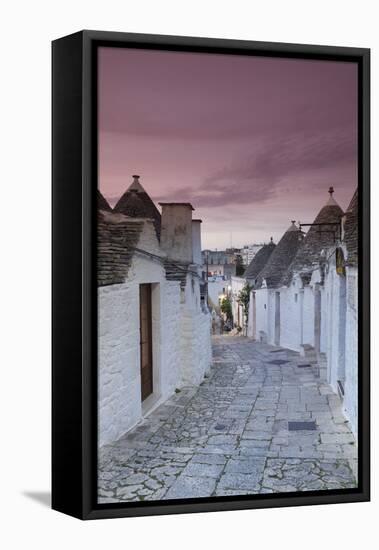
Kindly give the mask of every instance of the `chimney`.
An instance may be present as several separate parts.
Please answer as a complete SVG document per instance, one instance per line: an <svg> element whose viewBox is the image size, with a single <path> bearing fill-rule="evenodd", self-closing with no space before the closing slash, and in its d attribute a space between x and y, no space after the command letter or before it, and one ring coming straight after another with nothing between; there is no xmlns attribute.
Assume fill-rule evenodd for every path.
<svg viewBox="0 0 379 550"><path fill-rule="evenodd" d="M160 241L161 247L167 255L169 259L188 264L193 263L192 226L192 212L194 209L190 203L158 203L162 207L161 228L161 237Z"/></svg>
<svg viewBox="0 0 379 550"><path fill-rule="evenodd" d="M202 265L201 242L201 227L202 219L192 219L192 237L193 259L193 263L198 265L198 267Z"/></svg>

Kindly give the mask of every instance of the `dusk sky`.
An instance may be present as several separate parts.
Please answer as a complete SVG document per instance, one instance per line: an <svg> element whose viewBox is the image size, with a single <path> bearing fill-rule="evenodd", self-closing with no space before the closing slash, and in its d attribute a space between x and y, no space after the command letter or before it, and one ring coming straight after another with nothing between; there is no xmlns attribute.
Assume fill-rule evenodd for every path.
<svg viewBox="0 0 379 550"><path fill-rule="evenodd" d="M357 66L351 63L140 50L116 48L101 48L99 54L99 158L100 190L113 206L132 181L132 174L139 174L141 183L154 201L191 202L195 210L194 217L203 219L202 232L203 248L222 248L269 241L272 235L276 243L293 220L310 223L327 200L329 185L335 186L334 198L345 210L357 185Z"/></svg>

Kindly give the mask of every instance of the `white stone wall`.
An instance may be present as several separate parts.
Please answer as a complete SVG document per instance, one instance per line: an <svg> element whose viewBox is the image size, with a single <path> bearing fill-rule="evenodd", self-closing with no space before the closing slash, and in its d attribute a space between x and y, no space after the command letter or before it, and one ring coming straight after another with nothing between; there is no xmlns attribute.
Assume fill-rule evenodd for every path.
<svg viewBox="0 0 379 550"><path fill-rule="evenodd" d="M281 299L280 330L280 346L297 351L300 351L301 347L301 324L302 320L301 313L302 297L301 299L302 290L297 279L288 287L283 287L280 289Z"/></svg>
<svg viewBox="0 0 379 550"><path fill-rule="evenodd" d="M180 347L181 329L180 320L180 286L179 282L173 281L166 281L162 288L162 317L161 324L162 336L161 340L163 368L161 370L161 396L163 400L167 399L181 384L180 359L181 352Z"/></svg>
<svg viewBox="0 0 379 550"><path fill-rule="evenodd" d="M358 368L358 313L357 309L358 301L358 269L348 267L346 271L347 281L347 303L346 326L346 360L345 383L345 395L343 403L343 407L346 415L350 422L353 432L357 437L358 427Z"/></svg>
<svg viewBox="0 0 379 550"><path fill-rule="evenodd" d="M247 330L247 337L252 338L256 337L255 336L254 331L254 318L255 318L256 312L254 312L255 307L254 306L254 297L255 295L253 291L250 292L249 307L248 323ZM256 320L255 319L255 324L256 324Z"/></svg>
<svg viewBox="0 0 379 550"><path fill-rule="evenodd" d="M139 329L137 317L130 318L130 311L136 309L138 305L138 298L132 285L113 285L99 289L98 298L98 398L99 423L98 427L99 445L101 446L117 439L138 421L141 415L141 398L139 352Z"/></svg>
<svg viewBox="0 0 379 550"><path fill-rule="evenodd" d="M270 299L269 292L266 288L262 288L255 291L256 293L256 339L259 341L266 338L269 339L269 309ZM253 316L249 316L249 324L250 328L247 330L252 331L252 327L251 327Z"/></svg>
<svg viewBox="0 0 379 550"><path fill-rule="evenodd" d="M98 293L99 305L99 420L99 441L100 445L116 440L140 420L142 412L141 401L140 368L139 297L139 285L143 283L152 283L152 296L153 360L154 367L153 392L156 398L169 395L179 378L179 368L174 366L179 364L179 345L175 350L175 343L166 326L160 320L168 312L175 313L180 299L179 283L167 283L164 270L161 264L143 256L134 255L126 283L100 288Z"/></svg>
<svg viewBox="0 0 379 550"><path fill-rule="evenodd" d="M333 255L329 263L329 268L325 280L325 289L327 297L327 358L328 380L336 392L337 390L337 381L339 377L340 335L340 292L341 278L336 272L334 259Z"/></svg>
<svg viewBox="0 0 379 550"><path fill-rule="evenodd" d="M357 315L358 293L358 284L357 269L346 267L346 277L337 274L334 255L331 255L325 280L325 289L327 309L327 341L326 345L328 381L336 392L338 391L338 380L343 381L344 389L343 408L346 416L350 422L353 433L357 435L357 399L358 377L358 324Z"/></svg>
<svg viewBox="0 0 379 550"><path fill-rule="evenodd" d="M267 314L268 320L268 343L275 346L275 294L276 290L272 290L268 289L268 316Z"/></svg>
<svg viewBox="0 0 379 550"><path fill-rule="evenodd" d="M314 296L313 287L308 285L304 287L303 308L303 344L314 346L314 317L315 319L314 310Z"/></svg>
<svg viewBox="0 0 379 550"><path fill-rule="evenodd" d="M320 348L320 353L327 353L327 340L328 320L327 297L327 293L323 285L321 288L321 325Z"/></svg>
<svg viewBox="0 0 379 550"><path fill-rule="evenodd" d="M211 314L205 312L201 309L199 279L189 274L187 277L186 284L180 310L180 325L181 329L180 342L180 381L181 385L198 385L203 379L205 373L209 371L211 360Z"/></svg>

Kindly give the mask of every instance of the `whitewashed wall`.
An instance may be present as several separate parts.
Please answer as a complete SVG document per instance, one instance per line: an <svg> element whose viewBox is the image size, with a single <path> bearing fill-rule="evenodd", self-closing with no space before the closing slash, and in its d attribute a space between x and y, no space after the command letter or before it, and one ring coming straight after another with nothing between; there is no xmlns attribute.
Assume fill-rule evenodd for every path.
<svg viewBox="0 0 379 550"><path fill-rule="evenodd" d="M314 317L315 319L314 310L314 296L313 287L307 284L304 289L303 306L303 344L314 346Z"/></svg>
<svg viewBox="0 0 379 550"><path fill-rule="evenodd" d="M269 292L266 288L262 288L255 291L256 293L256 338L259 342L262 337L269 339L269 307L270 301ZM250 316L249 319L250 330L252 330L251 326L252 320L252 316Z"/></svg>
<svg viewBox="0 0 379 550"><path fill-rule="evenodd" d="M357 397L358 375L358 326L357 315L358 291L357 270L353 268L346 268L346 277L341 276L336 273L334 254L329 261L325 284L325 288L327 308L327 364L328 380L335 392L339 391L337 381L342 379L344 383L343 409L346 416L350 422L353 432L357 434Z"/></svg>
<svg viewBox="0 0 379 550"><path fill-rule="evenodd" d="M154 367L153 394L158 399L171 393L180 379L178 338L175 332L178 326L178 306L180 299L179 283L167 283L162 265L156 261L136 254L133 258L126 283L99 288L98 294L99 306L99 444L103 445L117 439L138 422L142 414L140 378L139 290L139 284L152 282L153 358ZM138 247L158 252L153 245L155 237L148 231L144 231ZM160 322L163 317L169 320L167 324Z"/></svg>
<svg viewBox="0 0 379 550"><path fill-rule="evenodd" d="M302 332L301 328L302 318L302 314L301 310L302 304L302 290L298 278L293 281L289 287L283 287L280 289L281 299L280 330L280 346L297 351L300 351L301 347L301 336Z"/></svg>
<svg viewBox="0 0 379 550"><path fill-rule="evenodd" d="M247 337L257 339L257 336L254 331L254 321L256 326L256 302L254 301L255 291L250 291L249 308L248 322L247 331Z"/></svg>
<svg viewBox="0 0 379 550"><path fill-rule="evenodd" d="M161 337L161 343L162 351L161 355L162 367L160 370L161 374L161 395L163 401L174 393L175 389L179 387L181 383L180 360L180 336L181 332L180 317L180 283L176 281L166 281L162 286L162 316L160 320L162 334Z"/></svg>
<svg viewBox="0 0 379 550"><path fill-rule="evenodd" d="M334 258L332 257L329 263L329 268L325 280L325 289L327 296L327 358L328 380L336 392L337 390L337 382L339 375L340 335L340 290L341 278L336 272Z"/></svg>
<svg viewBox="0 0 379 550"><path fill-rule="evenodd" d="M358 403L358 320L357 316L358 294L358 272L356 268L347 268L347 301L346 324L346 355L345 388L345 395L343 403L343 407L346 415L350 422L353 432L356 437L358 430L358 413L357 409Z"/></svg>
<svg viewBox="0 0 379 550"><path fill-rule="evenodd" d="M180 325L181 329L180 338L180 385L198 385L203 379L205 373L209 371L211 360L211 315L205 312L201 309L199 279L189 274L187 276L186 285L182 297L182 302L180 308Z"/></svg>
<svg viewBox="0 0 379 550"><path fill-rule="evenodd" d="M324 284L321 288L321 325L320 348L320 353L327 353L327 342L328 320L327 294Z"/></svg>

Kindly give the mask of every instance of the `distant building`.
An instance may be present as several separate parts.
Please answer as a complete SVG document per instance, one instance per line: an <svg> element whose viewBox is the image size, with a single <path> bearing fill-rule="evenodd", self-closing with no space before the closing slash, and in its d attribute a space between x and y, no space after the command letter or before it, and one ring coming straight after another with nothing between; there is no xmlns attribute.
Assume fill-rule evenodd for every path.
<svg viewBox="0 0 379 550"><path fill-rule="evenodd" d="M102 196L98 194L98 318L99 445L113 442L134 426L146 415L183 385L199 384L210 367L211 357L211 315L202 305L200 292L201 246L200 220L192 220L192 206L187 203L163 203L161 215L140 183L137 175L113 211Z"/></svg>
<svg viewBox="0 0 379 550"><path fill-rule="evenodd" d="M204 273L208 272L208 277L217 276L222 276L229 280L236 272L236 263L234 250L215 251L211 250L202 250L202 269Z"/></svg>

